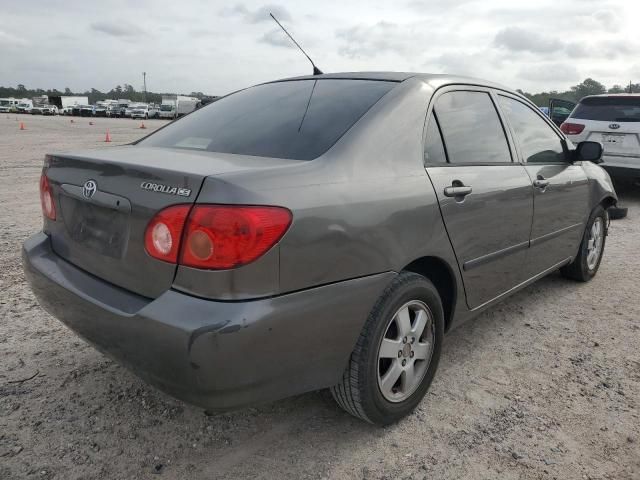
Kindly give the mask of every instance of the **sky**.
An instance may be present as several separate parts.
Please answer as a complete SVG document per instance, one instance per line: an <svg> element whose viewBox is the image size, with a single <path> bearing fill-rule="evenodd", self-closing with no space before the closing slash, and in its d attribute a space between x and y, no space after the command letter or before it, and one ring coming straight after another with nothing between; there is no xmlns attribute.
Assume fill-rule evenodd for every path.
<svg viewBox="0 0 640 480"><path fill-rule="evenodd" d="M142 90L142 72L146 70L148 91L189 93L196 90L217 96L264 81L311 73L311 66L268 16L273 12L324 72L393 70L470 75L534 93L547 90L565 90L590 76L608 86L640 82L640 36L637 27L640 16L640 1L616 0L539 0L526 2L514 0L401 0L380 2L353 0L302 0L273 3L261 1L147 0L104 0L100 2L71 0L0 0L0 85L83 91L93 88L104 91L126 83Z"/></svg>

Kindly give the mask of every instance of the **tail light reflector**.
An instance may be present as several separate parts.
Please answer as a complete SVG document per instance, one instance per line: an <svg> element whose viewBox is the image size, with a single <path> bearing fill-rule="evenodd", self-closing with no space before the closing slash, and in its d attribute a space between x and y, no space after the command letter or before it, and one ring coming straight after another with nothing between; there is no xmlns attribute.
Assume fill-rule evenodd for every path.
<svg viewBox="0 0 640 480"><path fill-rule="evenodd" d="M51 220L56 220L56 212L53 197L47 176L43 172L40 179L40 194L41 204L43 215L47 218Z"/></svg>
<svg viewBox="0 0 640 480"><path fill-rule="evenodd" d="M568 135L575 135L580 134L584 130L585 126L584 124L570 123L566 122L561 124L560 128L562 132Z"/></svg>
<svg viewBox="0 0 640 480"><path fill-rule="evenodd" d="M179 205L162 210L152 220L147 227L145 238L145 248L151 256L170 262L201 269L230 269L250 263L262 256L280 240L291 224L293 214L286 208L270 206L211 205L196 205L192 208L187 205Z"/></svg>

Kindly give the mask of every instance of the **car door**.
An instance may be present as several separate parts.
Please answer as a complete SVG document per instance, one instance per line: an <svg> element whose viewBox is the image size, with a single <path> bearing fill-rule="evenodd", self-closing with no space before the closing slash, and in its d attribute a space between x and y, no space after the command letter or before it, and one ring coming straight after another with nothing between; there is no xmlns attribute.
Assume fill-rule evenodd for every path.
<svg viewBox="0 0 640 480"><path fill-rule="evenodd" d="M553 98L549 100L549 116L554 123L559 126L566 120L576 106L577 103L566 100Z"/></svg>
<svg viewBox="0 0 640 480"><path fill-rule="evenodd" d="M511 146L497 112L492 95L488 89L461 87L438 92L428 119L425 147L425 166L436 193L449 238L453 246L463 279L467 303L470 308L476 308L500 295L525 280L522 268L526 258L533 211L533 202L531 181L523 166L512 161Z"/></svg>
<svg viewBox="0 0 640 480"><path fill-rule="evenodd" d="M498 94L499 105L513 133L519 156L532 180L534 187L534 215L531 230L531 243L527 265L528 274L532 276L542 272L575 255L581 240L585 223L589 215L588 204L588 179L581 165L569 162L569 152L566 141L548 121L534 108L517 98L506 94Z"/></svg>

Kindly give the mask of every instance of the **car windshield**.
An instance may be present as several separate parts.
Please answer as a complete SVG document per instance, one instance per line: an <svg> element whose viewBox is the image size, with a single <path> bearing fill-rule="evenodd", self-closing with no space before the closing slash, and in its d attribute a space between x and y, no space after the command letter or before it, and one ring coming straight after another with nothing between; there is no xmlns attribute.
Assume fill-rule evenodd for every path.
<svg viewBox="0 0 640 480"><path fill-rule="evenodd" d="M602 121L617 122L640 122L640 96L621 96L617 97L589 97L582 100L578 105L571 115L571 118Z"/></svg>
<svg viewBox="0 0 640 480"><path fill-rule="evenodd" d="M302 160L311 160L323 154L361 117L384 95L394 87L396 83L381 81L337 79L312 79L306 80L275 82L246 89L221 99L158 131L142 141L140 145L203 150L214 152Z"/></svg>

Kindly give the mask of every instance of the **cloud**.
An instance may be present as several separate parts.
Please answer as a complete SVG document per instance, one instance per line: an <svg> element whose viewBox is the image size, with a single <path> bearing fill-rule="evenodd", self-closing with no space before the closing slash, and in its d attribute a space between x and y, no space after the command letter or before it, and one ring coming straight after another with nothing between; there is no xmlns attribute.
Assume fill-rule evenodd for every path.
<svg viewBox="0 0 640 480"><path fill-rule="evenodd" d="M482 76L486 78L486 71L493 69L499 66L499 60L486 51L467 53L452 51L441 55L429 61L424 65L430 66L435 65L439 67L439 72L455 75L459 75L477 77Z"/></svg>
<svg viewBox="0 0 640 480"><path fill-rule="evenodd" d="M351 58L369 58L374 57L382 53L388 53L405 54L410 51L416 40L411 28L387 21L381 21L373 25L360 25L336 31L336 37L344 42L339 49L339 53L344 56Z"/></svg>
<svg viewBox="0 0 640 480"><path fill-rule="evenodd" d="M231 7L224 8L221 13L225 16L241 16L245 22L251 23L272 22L272 20L269 14L272 13L280 22L288 22L292 21L292 17L286 8L282 6L273 4L265 5L254 10L250 10L243 4L237 4Z"/></svg>
<svg viewBox="0 0 640 480"><path fill-rule="evenodd" d="M534 31L528 30L518 27L508 27L499 31L496 35L494 41L495 45L512 51L521 52L526 51L534 53L548 53L556 51L563 47L563 43L554 38L545 36Z"/></svg>
<svg viewBox="0 0 640 480"><path fill-rule="evenodd" d="M620 24L620 19L616 13L610 9L608 10L599 10L594 12L591 16L591 20L594 26L599 26L602 28L610 30L614 30L618 28Z"/></svg>
<svg viewBox="0 0 640 480"><path fill-rule="evenodd" d="M563 62L541 63L528 66L520 70L517 75L519 78L531 81L536 81L560 83L572 82L580 80L581 76L576 67L569 63Z"/></svg>
<svg viewBox="0 0 640 480"><path fill-rule="evenodd" d="M260 38L260 42L268 44L276 47L295 48L295 47L289 38L285 34L281 29L277 28L266 33Z"/></svg>
<svg viewBox="0 0 640 480"><path fill-rule="evenodd" d="M7 47L26 47L29 43L24 39L4 31L0 30L0 46Z"/></svg>
<svg viewBox="0 0 640 480"><path fill-rule="evenodd" d="M143 33L143 30L137 25L133 25L127 22L103 21L95 22L90 25L90 29L114 37L130 37L137 36Z"/></svg>
<svg viewBox="0 0 640 480"><path fill-rule="evenodd" d="M455 8L459 6L478 1L476 0L413 0L406 3L407 7L417 12L427 13L431 13L435 10L441 11L442 9Z"/></svg>
<svg viewBox="0 0 640 480"><path fill-rule="evenodd" d="M640 17L640 2L613 0L577 0L525 3L508 0L403 0L378 4L369 9L367 2L256 0L158 2L140 1L90 2L75 0L55 0L56 5L74 8L42 8L52 0L35 0L15 3L3 12L0 33L1 83L83 91L93 87L103 91L126 82L140 89L142 69L148 72L149 89L168 92L203 91L217 95L249 85L309 71L305 59L290 46L267 14L272 9L287 28L292 25L291 32L324 70L336 72L359 70L418 70L459 73L492 80L528 91L564 90L589 75L608 86L640 81L639 59L640 43L635 19ZM104 55L105 50L113 49L115 44L129 44L116 55ZM53 25L80 25L80 29L51 30Z"/></svg>
<svg viewBox="0 0 640 480"><path fill-rule="evenodd" d="M593 54L593 50L592 50L587 46L583 43L577 42L570 42L565 45L564 49L567 55L572 58L584 58L588 57Z"/></svg>

